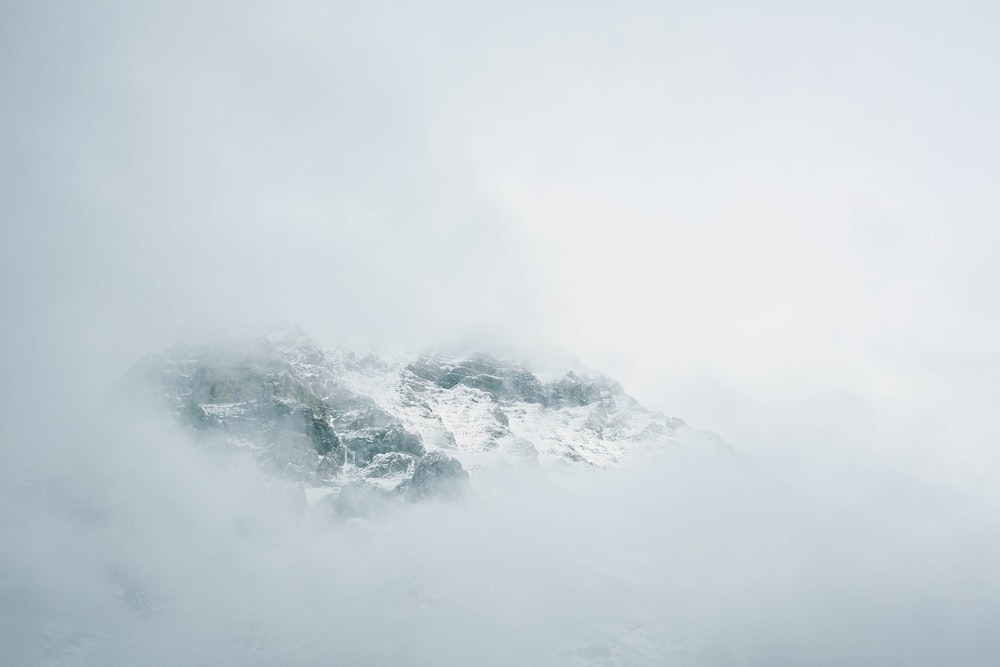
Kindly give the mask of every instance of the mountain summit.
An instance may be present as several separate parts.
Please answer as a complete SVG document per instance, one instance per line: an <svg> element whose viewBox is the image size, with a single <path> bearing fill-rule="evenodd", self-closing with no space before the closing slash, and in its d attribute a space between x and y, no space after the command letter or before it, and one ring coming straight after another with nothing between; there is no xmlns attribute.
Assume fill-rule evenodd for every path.
<svg viewBox="0 0 1000 667"><path fill-rule="evenodd" d="M130 395L146 397L206 442L249 455L268 472L317 489L359 483L416 498L438 495L493 466L511 464L535 466L614 466L638 452L675 445L683 438L700 435L680 420L645 409L614 380L568 372L546 376L524 366L483 354L426 354L408 360L387 360L374 355L324 349L298 329L284 329L222 343L181 343L137 363L122 383Z"/></svg>

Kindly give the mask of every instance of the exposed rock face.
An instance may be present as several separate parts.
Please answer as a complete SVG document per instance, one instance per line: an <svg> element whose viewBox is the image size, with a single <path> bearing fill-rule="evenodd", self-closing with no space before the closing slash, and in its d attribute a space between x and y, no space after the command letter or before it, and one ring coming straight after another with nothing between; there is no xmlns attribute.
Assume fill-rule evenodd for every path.
<svg viewBox="0 0 1000 667"><path fill-rule="evenodd" d="M605 379L596 380L577 376L572 371L555 381L543 382L532 372L522 368L511 367L484 355L474 355L469 358L457 361L425 356L408 366L407 370L419 379L431 382L442 389L452 389L460 385L476 389L488 394L498 403L503 404L518 402L537 404L550 408L581 406L600 401L605 394L622 393L620 385Z"/></svg>
<svg viewBox="0 0 1000 667"><path fill-rule="evenodd" d="M468 474L457 460L439 451L433 451L423 456L417 464L411 478L406 480L397 487L396 492L410 500L437 499L449 499L459 497L468 490Z"/></svg>
<svg viewBox="0 0 1000 667"><path fill-rule="evenodd" d="M205 435L223 434L229 445L249 450L269 471L309 482L331 481L339 477L345 464L364 467L378 454L400 452L419 457L424 451L420 436L407 430L400 421L378 406L371 398L352 391L341 383L337 367L324 351L299 332L282 332L232 345L183 344L138 363L123 383L130 392L136 390L163 403L183 424Z"/></svg>
<svg viewBox="0 0 1000 667"><path fill-rule="evenodd" d="M528 459L547 464L558 462L601 466L617 464L641 445L676 443L679 435L689 430L684 422L647 410L625 392L619 383L602 377L588 377L572 371L547 378L521 366L479 354L461 358L426 355L400 369L398 379L380 404L401 418L411 430L419 433L428 449L445 449L471 470L502 459L512 462Z"/></svg>
<svg viewBox="0 0 1000 667"><path fill-rule="evenodd" d="M683 422L644 409L614 381L570 372L546 378L525 367L479 354L457 357L425 354L414 361L392 362L348 352L323 350L301 332L284 330L240 341L210 344L183 343L137 364L122 383L123 394L144 396L201 437L224 441L228 447L251 454L266 471L306 486L341 486L353 480L411 499L455 496L468 484L469 474L498 463L539 465L566 464L612 466L642 447L669 445L690 431Z"/></svg>
<svg viewBox="0 0 1000 667"><path fill-rule="evenodd" d="M362 471L362 475L367 478L385 478L405 474L412 475L416 468L417 458L411 454L399 451L378 454L373 457L371 461Z"/></svg>

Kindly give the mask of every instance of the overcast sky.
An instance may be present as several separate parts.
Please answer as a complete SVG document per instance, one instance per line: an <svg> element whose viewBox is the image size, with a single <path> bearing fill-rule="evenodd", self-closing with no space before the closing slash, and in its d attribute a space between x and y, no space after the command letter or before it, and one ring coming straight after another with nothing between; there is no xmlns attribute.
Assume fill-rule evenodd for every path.
<svg viewBox="0 0 1000 667"><path fill-rule="evenodd" d="M561 351L619 378L647 404L719 432L755 456L787 466L863 457L916 460L921 471L990 481L998 463L991 415L1000 382L997 261L1000 164L999 12L993 3L536 2L463 3L4 2L0 24L0 205L5 398L12 399L57 370L76 391L101 392L141 354L157 350L192 328L258 321L294 320L321 339L379 346L417 346L476 335Z"/></svg>
<svg viewBox="0 0 1000 667"><path fill-rule="evenodd" d="M1000 526L1000 348L1000 75L1000 4L984 2L548 2L200 2L0 0L0 661L15 664L198 664L564 664L568 646L649 645L648 665L685 654L703 665L997 665ZM137 359L207 330L296 322L320 341L395 351L475 341L559 364L566 359L616 378L646 405L718 433L746 456L682 457L683 446L631 467L563 475L504 469L468 503L402 505L370 521L330 522L292 502L303 494L229 460L222 465L175 430L109 406L108 392Z"/></svg>

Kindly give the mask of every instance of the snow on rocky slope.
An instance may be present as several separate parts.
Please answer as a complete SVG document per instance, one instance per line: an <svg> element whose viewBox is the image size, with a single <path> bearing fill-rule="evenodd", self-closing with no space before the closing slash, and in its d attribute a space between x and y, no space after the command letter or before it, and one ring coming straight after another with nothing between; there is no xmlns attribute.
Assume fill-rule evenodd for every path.
<svg viewBox="0 0 1000 667"><path fill-rule="evenodd" d="M642 452L668 447L693 437L716 449L725 446L714 436L693 431L682 421L645 409L615 381L569 371L546 377L522 365L481 354L424 354L415 359L391 360L344 350L325 350L298 329L282 329L240 340L209 343L180 343L135 365L122 384L123 392L148 398L205 441L250 456L272 474L298 481L317 498L335 487L358 483L417 498L440 494L441 490L498 465L605 467L619 465Z"/></svg>

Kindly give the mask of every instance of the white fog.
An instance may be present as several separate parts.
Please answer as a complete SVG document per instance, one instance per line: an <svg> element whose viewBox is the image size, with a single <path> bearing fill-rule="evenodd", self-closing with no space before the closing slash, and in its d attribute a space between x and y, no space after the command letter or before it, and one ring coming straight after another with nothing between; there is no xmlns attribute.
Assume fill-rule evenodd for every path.
<svg viewBox="0 0 1000 667"><path fill-rule="evenodd" d="M988 3L604 3L312 2L2 2L0 14L0 665L708 665L994 665L1000 663L1000 460L995 402L1000 394L1000 282L997 278L1000 81L993 73L1000 11Z"/></svg>

